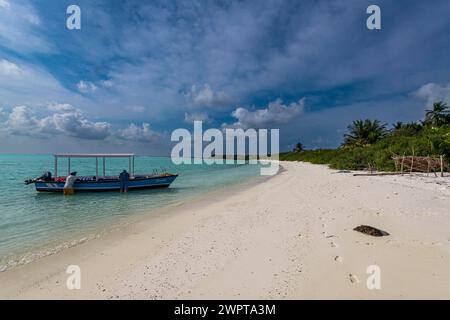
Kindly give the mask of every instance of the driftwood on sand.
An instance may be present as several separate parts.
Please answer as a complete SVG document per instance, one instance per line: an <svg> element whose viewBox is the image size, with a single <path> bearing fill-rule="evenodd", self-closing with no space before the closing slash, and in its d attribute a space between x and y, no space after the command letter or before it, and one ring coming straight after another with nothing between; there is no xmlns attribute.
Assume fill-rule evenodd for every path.
<svg viewBox="0 0 450 320"><path fill-rule="evenodd" d="M352 175L355 176L379 176L396 175L400 175L403 173L399 172L373 172L371 173L356 173Z"/></svg>

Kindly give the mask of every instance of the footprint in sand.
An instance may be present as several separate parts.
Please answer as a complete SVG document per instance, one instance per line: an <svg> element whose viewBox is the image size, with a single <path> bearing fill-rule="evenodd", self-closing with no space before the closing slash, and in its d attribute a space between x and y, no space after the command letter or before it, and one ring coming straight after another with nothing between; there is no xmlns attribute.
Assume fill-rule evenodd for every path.
<svg viewBox="0 0 450 320"><path fill-rule="evenodd" d="M349 279L351 283L358 283L360 282L357 276L352 274L349 274Z"/></svg>
<svg viewBox="0 0 450 320"><path fill-rule="evenodd" d="M336 256L334 259L336 262L343 263L343 258L340 256Z"/></svg>
<svg viewBox="0 0 450 320"><path fill-rule="evenodd" d="M338 247L338 244L334 242L331 242L330 245L332 247Z"/></svg>

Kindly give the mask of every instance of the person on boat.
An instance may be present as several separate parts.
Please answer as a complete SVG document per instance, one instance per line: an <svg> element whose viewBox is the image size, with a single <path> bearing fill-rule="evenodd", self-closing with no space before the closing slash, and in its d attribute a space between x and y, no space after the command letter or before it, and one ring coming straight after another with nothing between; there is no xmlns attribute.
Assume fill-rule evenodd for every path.
<svg viewBox="0 0 450 320"><path fill-rule="evenodd" d="M126 192L128 191L129 173L125 170L124 170L120 173L119 177L120 183L120 192Z"/></svg>
<svg viewBox="0 0 450 320"><path fill-rule="evenodd" d="M77 172L71 172L69 176L67 176L64 187L64 195L70 195L74 194L74 185L77 178L76 176Z"/></svg>

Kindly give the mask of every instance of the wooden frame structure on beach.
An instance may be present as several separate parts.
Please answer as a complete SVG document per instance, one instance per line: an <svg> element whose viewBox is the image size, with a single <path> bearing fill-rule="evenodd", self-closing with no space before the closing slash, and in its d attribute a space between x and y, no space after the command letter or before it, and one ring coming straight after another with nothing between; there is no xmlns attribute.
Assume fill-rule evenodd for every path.
<svg viewBox="0 0 450 320"><path fill-rule="evenodd" d="M370 176L375 175L379 176L386 175L403 175L405 167L408 169L411 175L413 171L418 172L423 172L428 174L432 171L437 177L437 172L440 172L441 177L444 177L444 169L450 170L449 165L445 163L443 154L438 157L432 157L409 156L404 155L402 156L393 156L392 159L394 160L395 168L395 172L380 172L374 173L372 165L368 163L369 173L355 173L354 176Z"/></svg>
<svg viewBox="0 0 450 320"><path fill-rule="evenodd" d="M414 156L394 156L393 159L395 163L396 172L400 166L400 173L403 174L405 167L409 170L410 174L414 171L423 172L428 174L432 171L437 177L437 172L440 172L442 178L444 175L444 168L448 169L448 165L445 163L442 155L438 156L440 158L427 156L428 157Z"/></svg>

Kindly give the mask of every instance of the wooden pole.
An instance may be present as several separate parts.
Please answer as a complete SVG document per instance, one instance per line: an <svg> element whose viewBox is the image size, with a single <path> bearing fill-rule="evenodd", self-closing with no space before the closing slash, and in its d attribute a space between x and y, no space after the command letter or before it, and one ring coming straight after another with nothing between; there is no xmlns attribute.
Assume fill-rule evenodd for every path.
<svg viewBox="0 0 450 320"><path fill-rule="evenodd" d="M404 165L405 155L403 155L401 163L401 173L403 176L403 171Z"/></svg>
<svg viewBox="0 0 450 320"><path fill-rule="evenodd" d="M440 155L440 161L441 173L441 177L445 176L444 175L444 170L443 161L443 157L444 156Z"/></svg>

